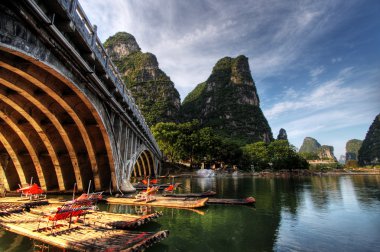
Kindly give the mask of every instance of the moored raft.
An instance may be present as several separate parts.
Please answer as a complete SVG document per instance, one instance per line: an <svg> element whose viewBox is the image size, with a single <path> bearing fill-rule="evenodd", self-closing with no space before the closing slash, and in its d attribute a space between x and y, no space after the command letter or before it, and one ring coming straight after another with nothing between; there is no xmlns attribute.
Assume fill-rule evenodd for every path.
<svg viewBox="0 0 380 252"><path fill-rule="evenodd" d="M24 211L24 209L22 205L21 204L9 203L3 203L1 204L0 205L0 216L5 216L14 213L18 213Z"/></svg>
<svg viewBox="0 0 380 252"><path fill-rule="evenodd" d="M105 228L126 229L134 229L139 227L157 218L162 215L162 212L157 212L144 215L121 214L115 213L111 213L103 211L96 211L90 210L87 211L85 221L79 218L79 222L85 222L85 223L93 226ZM40 207L30 210L31 213L42 216L48 215L57 210L57 206L48 206L44 207Z"/></svg>
<svg viewBox="0 0 380 252"><path fill-rule="evenodd" d="M168 193L162 194L162 196L167 197L183 197L181 198L188 197L211 197L216 195L216 192L212 191L204 191L206 192L198 193L186 193L182 194L172 193Z"/></svg>
<svg viewBox="0 0 380 252"><path fill-rule="evenodd" d="M15 197L3 197L5 198L0 198L0 205L3 205L9 203L23 205L31 207L36 206L42 205L46 205L48 204L48 200L44 199L31 200L27 198Z"/></svg>
<svg viewBox="0 0 380 252"><path fill-rule="evenodd" d="M137 190L145 190L147 189L147 185L146 185L142 183L136 183L132 185L134 186L133 187ZM165 183L167 184L151 184L151 186L159 187L157 188L160 190L162 190L169 187L171 184L169 183Z"/></svg>
<svg viewBox="0 0 380 252"><path fill-rule="evenodd" d="M106 198L107 203L112 204L117 204L138 205L143 205L154 206L174 208L197 208L204 207L206 203L208 200L208 198L172 198L168 197L156 196L153 200L148 202L133 198L128 198L120 197L118 198L114 197L110 197Z"/></svg>
<svg viewBox="0 0 380 252"><path fill-rule="evenodd" d="M84 225L81 223L72 223L70 227L67 223L58 225L52 230L48 228L36 229L40 220L35 214L24 212L20 213L15 213L4 216L0 216L0 227L12 232L31 238L50 245L64 249L69 249L77 251L141 251L155 243L167 237L169 232L167 230L156 232L141 232L101 228L88 225Z"/></svg>
<svg viewBox="0 0 380 252"><path fill-rule="evenodd" d="M240 199L235 199L217 198L213 198L208 200L207 204L221 204L238 205L251 205L255 204L256 201L254 197L246 197L248 198Z"/></svg>

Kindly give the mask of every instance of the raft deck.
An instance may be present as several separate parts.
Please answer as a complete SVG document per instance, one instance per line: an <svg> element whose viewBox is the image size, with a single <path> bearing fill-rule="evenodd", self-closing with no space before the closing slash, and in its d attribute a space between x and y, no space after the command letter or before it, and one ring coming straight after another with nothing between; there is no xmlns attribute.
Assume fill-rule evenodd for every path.
<svg viewBox="0 0 380 252"><path fill-rule="evenodd" d="M239 205L252 205L256 202L255 198L251 197L247 197L249 198L239 199L234 199L216 198L208 199L207 204L222 204Z"/></svg>
<svg viewBox="0 0 380 252"><path fill-rule="evenodd" d="M162 215L162 212L157 212L149 214L143 215L122 214L105 212L106 211L93 211L91 210L87 212L85 219L85 223L93 226L105 228L128 229L134 229L151 221L157 218ZM38 207L30 210L31 213L42 216L44 215L48 215L57 210L57 206L45 206L43 207ZM83 219L79 219L80 222L83 222Z"/></svg>
<svg viewBox="0 0 380 252"><path fill-rule="evenodd" d="M20 212L2 216L0 216L0 227L1 227L11 232L31 238L50 245L64 249L69 249L77 251L105 251L109 250L116 251L141 251L158 241L168 236L168 230L156 232L141 232L110 229L98 228L84 225L80 223L72 224L70 228L68 224L57 225L53 231L48 228L37 230L39 220L34 213Z"/></svg>
<svg viewBox="0 0 380 252"><path fill-rule="evenodd" d="M133 184L133 187L137 190L145 190L147 189L147 185L146 185L142 183L135 183L137 184ZM153 186L158 187L159 190L162 190L170 186L171 184L169 183L165 183L167 184L152 184L149 186Z"/></svg>
<svg viewBox="0 0 380 252"><path fill-rule="evenodd" d="M15 197L2 197L4 198L0 198L0 205L9 204L17 204L21 205L30 206L47 205L48 204L48 200L44 199L31 200L27 198Z"/></svg>
<svg viewBox="0 0 380 252"><path fill-rule="evenodd" d="M172 193L168 193L162 194L162 196L167 197L179 197L183 198L188 197L211 197L216 195L216 192L212 191L205 191L207 192L197 193L186 193L182 194Z"/></svg>
<svg viewBox="0 0 380 252"><path fill-rule="evenodd" d="M107 203L114 204L140 205L157 206L161 207L180 208L197 208L204 207L206 203L208 200L208 198L172 198L159 196L155 196L155 200L147 202L145 201L138 200L134 198L124 198L122 197L118 198L114 197L110 197L106 199Z"/></svg>

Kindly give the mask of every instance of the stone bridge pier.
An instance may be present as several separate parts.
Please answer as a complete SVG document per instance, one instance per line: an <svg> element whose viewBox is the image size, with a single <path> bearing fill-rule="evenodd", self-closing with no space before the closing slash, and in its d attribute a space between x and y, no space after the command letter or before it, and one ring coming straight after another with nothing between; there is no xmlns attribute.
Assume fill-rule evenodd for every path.
<svg viewBox="0 0 380 252"><path fill-rule="evenodd" d="M116 68L110 60L96 34L96 26L91 25L82 8L76 0L53 0L45 1L23 0L17 1L6 0L0 2L0 179L0 183L8 190L14 190L29 183L32 179L46 191L72 191L75 182L79 191L86 191L91 180L91 191L109 190L124 192L134 190L130 182L131 177L155 176L159 173L162 156L158 146L133 99L124 85Z"/></svg>

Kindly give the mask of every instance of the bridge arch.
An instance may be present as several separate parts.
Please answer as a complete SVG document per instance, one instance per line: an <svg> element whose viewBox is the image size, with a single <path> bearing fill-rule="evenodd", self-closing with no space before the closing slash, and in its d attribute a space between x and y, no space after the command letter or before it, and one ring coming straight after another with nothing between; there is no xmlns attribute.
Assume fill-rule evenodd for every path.
<svg viewBox="0 0 380 252"><path fill-rule="evenodd" d="M62 156L68 155L72 169L64 168L57 160L56 155L52 154L51 163L55 163L55 179L58 183L47 188L44 182L44 175L52 171L46 167L42 168L38 165L33 165L38 170L37 174L41 184L45 189L70 190L74 183L77 183L79 190L83 190L91 179L95 185L95 190L109 188L111 163L108 157L112 156L111 149L106 147L106 142L109 142L104 125L97 113L85 96L74 84L68 85L68 81L61 81L65 77L57 78L58 72L52 74L53 69L39 61L31 59L28 55L23 55L18 52L11 51L4 49L0 56L0 90L1 106L11 107L25 116L29 113L29 118L23 122L33 124L34 128L46 135L45 141L46 145L52 145L55 150L60 153L58 159ZM40 162L33 148L28 148L28 155L34 158L35 164ZM15 166L20 175L21 164L16 161ZM29 181L22 175L21 185ZM7 91L12 93L12 99L8 98ZM38 119L30 123L32 115ZM13 161L18 150L11 155ZM18 128L18 132L23 132L22 128ZM7 117L6 113L2 112L3 116ZM67 161L60 162L67 165ZM99 136L104 139L99 141ZM69 174L74 173L74 177Z"/></svg>
<svg viewBox="0 0 380 252"><path fill-rule="evenodd" d="M45 190L47 190L47 188L44 176L42 170L41 164L39 160L36 152L33 146L28 138L24 132L18 127L16 123L9 119L9 117L5 115L1 110L0 112L0 119L6 124L8 129L4 129L4 127L0 127L0 134L1 136L1 131L9 133L8 136L17 136L20 141L25 147L28 151L32 160L33 164L36 169L37 176L40 186Z"/></svg>
<svg viewBox="0 0 380 252"><path fill-rule="evenodd" d="M0 89L0 157L8 155L9 162L4 163L0 161L0 174L5 176L2 183L12 191L19 184L26 184L31 176L46 190L55 191L68 191L76 183L79 190L85 190L90 179L93 186L92 190L103 190L111 188L115 190L128 191L133 189L129 181L131 175L156 175L162 154L133 99L126 89L114 66L96 35L96 29L91 25L77 1L6 1L0 3Z"/></svg>
<svg viewBox="0 0 380 252"><path fill-rule="evenodd" d="M144 177L148 176L150 177L154 177L158 175L158 168L154 163L154 157L152 153L147 149L143 149L145 150L142 150L133 166L133 171L131 172L131 176L138 177Z"/></svg>

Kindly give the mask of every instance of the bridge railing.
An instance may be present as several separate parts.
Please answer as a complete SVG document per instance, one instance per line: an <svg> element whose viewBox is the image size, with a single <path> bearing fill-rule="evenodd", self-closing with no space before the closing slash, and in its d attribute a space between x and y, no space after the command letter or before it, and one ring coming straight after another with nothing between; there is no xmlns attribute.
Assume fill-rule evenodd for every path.
<svg viewBox="0 0 380 252"><path fill-rule="evenodd" d="M66 12L68 16L75 26L75 28L80 34L94 54L96 58L103 68L115 86L115 91L119 93L123 97L123 101L127 104L129 108L132 112L149 138L149 139L154 146L159 152L159 148L140 110L136 105L134 99L121 78L117 68L110 59L106 51L97 35L97 27L92 25L89 20L84 11L77 0L58 0L59 3Z"/></svg>

